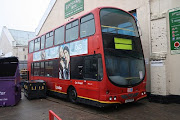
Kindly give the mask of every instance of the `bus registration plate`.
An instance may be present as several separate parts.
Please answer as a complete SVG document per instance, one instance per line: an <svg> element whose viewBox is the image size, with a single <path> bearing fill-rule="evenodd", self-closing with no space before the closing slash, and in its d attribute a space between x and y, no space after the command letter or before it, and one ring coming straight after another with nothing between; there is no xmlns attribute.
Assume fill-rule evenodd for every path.
<svg viewBox="0 0 180 120"><path fill-rule="evenodd" d="M125 100L125 103L133 102L135 100L133 99L129 99Z"/></svg>

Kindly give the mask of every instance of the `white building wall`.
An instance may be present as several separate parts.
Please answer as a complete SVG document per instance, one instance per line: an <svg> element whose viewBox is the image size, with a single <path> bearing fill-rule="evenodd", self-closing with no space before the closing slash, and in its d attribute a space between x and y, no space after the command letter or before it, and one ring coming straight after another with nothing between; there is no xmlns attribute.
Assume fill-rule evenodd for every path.
<svg viewBox="0 0 180 120"><path fill-rule="evenodd" d="M26 46L19 46L17 47L13 47L13 55L18 57L19 61L27 61L28 47Z"/></svg>
<svg viewBox="0 0 180 120"><path fill-rule="evenodd" d="M12 41L8 40L10 39L7 39L11 37L7 37L6 30L8 28L3 28L1 35L0 42L0 48L2 52L2 55L4 55L13 51L12 45Z"/></svg>
<svg viewBox="0 0 180 120"><path fill-rule="evenodd" d="M5 57L15 56L18 57L19 61L23 61L26 60L27 62L28 47L27 45L21 46L17 46L16 42L9 31L6 27L3 27L2 34L1 32L0 45L0 49L1 51L0 56Z"/></svg>
<svg viewBox="0 0 180 120"><path fill-rule="evenodd" d="M69 1L70 0L57 0L54 2L55 0L52 0L52 3L55 3L54 6L53 5L49 4L54 7L52 9L48 14L48 10L44 15L44 16L48 16L46 20L44 17L41 19L45 19L45 20L44 24L40 23L39 24L37 31L36 29L36 34L39 35L43 34L43 33L47 32L52 29L63 24L72 18L75 18L97 7L104 6L111 6L123 9L127 11L135 10L135 9L139 10L140 13L137 14L142 14L146 17L148 15L146 14L149 11L149 0L84 0L84 11L81 12L66 19L65 18L65 3ZM42 25L42 26L40 29L39 27Z"/></svg>
<svg viewBox="0 0 180 120"><path fill-rule="evenodd" d="M138 6L140 7L136 8L138 23L140 24L140 28L139 32L143 35L141 35L141 40L144 54L146 66L147 81L147 85L146 88L147 92L150 92L151 90L150 72L150 50L151 46L150 41L150 8L149 1L147 0L143 0L145 1L141 1ZM132 2L131 5L133 5Z"/></svg>
<svg viewBox="0 0 180 120"><path fill-rule="evenodd" d="M180 79L179 69L180 65L179 61L180 57L180 54L172 55L170 53L170 48L169 27L169 23L168 10L172 9L173 8L180 7L180 1L178 0L151 0L150 4L151 8L151 42L152 48L151 61L152 63L157 62L157 65L151 64L151 93L157 95L180 95L180 82L179 77ZM160 62L162 63L158 63L158 61Z"/></svg>

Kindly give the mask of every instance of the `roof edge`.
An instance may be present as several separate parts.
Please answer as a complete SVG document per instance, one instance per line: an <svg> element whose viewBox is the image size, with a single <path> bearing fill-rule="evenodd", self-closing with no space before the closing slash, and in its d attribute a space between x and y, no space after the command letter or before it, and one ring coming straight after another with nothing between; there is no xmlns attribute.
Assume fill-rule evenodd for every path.
<svg viewBox="0 0 180 120"><path fill-rule="evenodd" d="M3 31L6 36L8 40L12 47L13 46L14 46L15 43L12 43L15 41L16 43L16 41L11 34L6 26L3 26L2 33Z"/></svg>
<svg viewBox="0 0 180 120"><path fill-rule="evenodd" d="M57 0L51 0L48 6L48 7L45 12L38 25L35 31L35 35L37 36L42 28L47 18L55 4Z"/></svg>

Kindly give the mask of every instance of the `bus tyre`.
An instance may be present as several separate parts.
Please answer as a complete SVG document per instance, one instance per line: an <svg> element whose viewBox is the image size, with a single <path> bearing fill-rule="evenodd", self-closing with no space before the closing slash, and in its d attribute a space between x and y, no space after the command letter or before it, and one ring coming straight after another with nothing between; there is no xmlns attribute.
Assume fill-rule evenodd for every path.
<svg viewBox="0 0 180 120"><path fill-rule="evenodd" d="M68 100L73 103L76 103L77 97L77 93L75 89L76 88L71 87L70 89L69 87L68 94Z"/></svg>

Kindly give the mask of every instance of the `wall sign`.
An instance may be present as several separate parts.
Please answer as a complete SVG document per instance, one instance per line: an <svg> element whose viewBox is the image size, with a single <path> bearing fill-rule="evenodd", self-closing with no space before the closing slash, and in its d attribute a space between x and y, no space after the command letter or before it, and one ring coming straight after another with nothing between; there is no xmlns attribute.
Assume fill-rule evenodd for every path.
<svg viewBox="0 0 180 120"><path fill-rule="evenodd" d="M180 54L180 8L175 8L170 10L169 11L169 17L170 33L170 38L171 50L171 54Z"/></svg>
<svg viewBox="0 0 180 120"><path fill-rule="evenodd" d="M151 61L151 66L156 67L160 67L164 66L164 62L162 60L159 60L155 61Z"/></svg>
<svg viewBox="0 0 180 120"><path fill-rule="evenodd" d="M84 0L70 0L69 2L65 3L65 18L67 18L82 11L84 10Z"/></svg>

